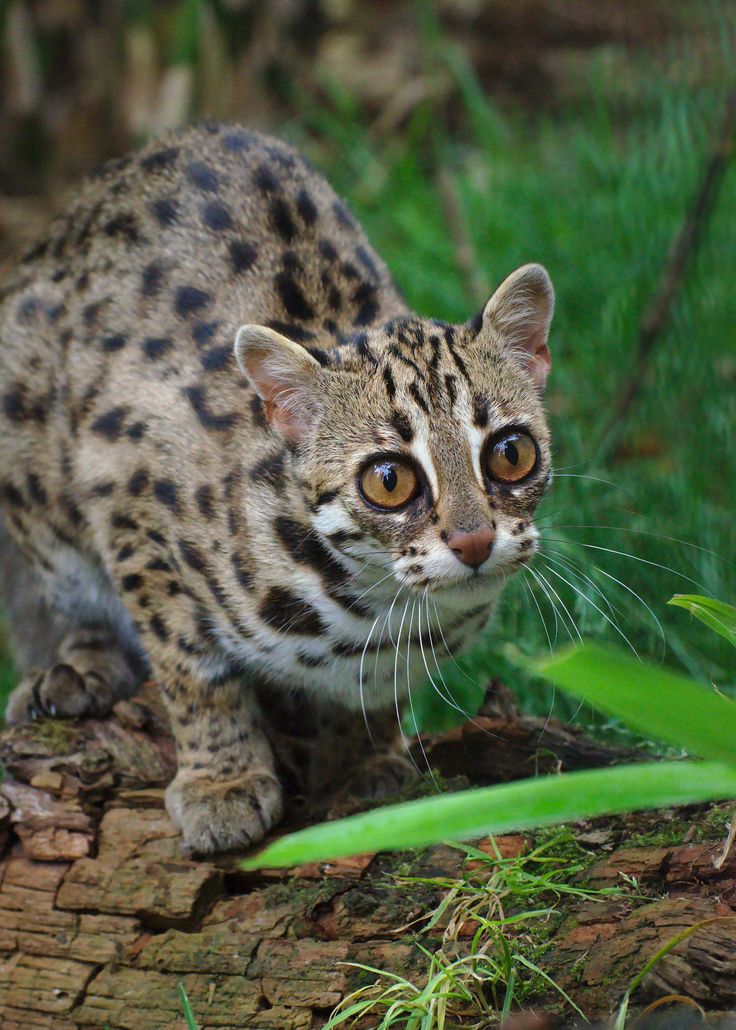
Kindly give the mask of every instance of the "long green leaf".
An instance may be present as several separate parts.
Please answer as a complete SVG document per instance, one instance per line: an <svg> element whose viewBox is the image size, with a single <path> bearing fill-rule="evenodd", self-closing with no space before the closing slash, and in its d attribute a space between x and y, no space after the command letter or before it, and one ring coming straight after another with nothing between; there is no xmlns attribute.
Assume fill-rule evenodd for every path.
<svg viewBox="0 0 736 1030"><path fill-rule="evenodd" d="M535 670L561 687L608 713L618 717L650 738L666 741L707 759L736 764L736 704L728 698L685 677L661 667L640 662L617 650L594 644L586 644L581 647L560 651L550 657L534 663Z"/></svg>
<svg viewBox="0 0 736 1030"><path fill-rule="evenodd" d="M683 595L679 594L672 597L667 604L684 608L692 615L736 646L736 607L714 599L699 595Z"/></svg>
<svg viewBox="0 0 736 1030"><path fill-rule="evenodd" d="M574 773L461 792L390 806L313 827L285 836L242 864L245 869L288 866L304 862L327 860L363 852L408 849L448 840L460 840L619 812L736 797L736 768L719 763L682 762L653 763Z"/></svg>

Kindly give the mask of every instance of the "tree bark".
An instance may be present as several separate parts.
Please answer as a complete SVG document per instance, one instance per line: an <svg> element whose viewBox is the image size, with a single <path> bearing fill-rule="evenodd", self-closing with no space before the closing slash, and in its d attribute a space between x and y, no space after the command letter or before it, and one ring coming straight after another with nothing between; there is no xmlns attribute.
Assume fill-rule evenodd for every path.
<svg viewBox="0 0 736 1030"><path fill-rule="evenodd" d="M182 982L200 1027L249 1027L297 1030L322 1026L333 1006L367 978L350 962L379 967L421 983L427 960L417 946L436 947L442 925L417 938L422 918L436 908L443 893L432 885L395 888L396 856L369 855L286 871L241 872L236 855L197 860L186 853L163 808L163 790L174 769L173 745L155 691L149 687L133 700L117 705L113 718L66 724L50 722L6 730L0 737L0 755L7 774L0 790L0 1025L7 1030L186 1027L177 985ZM562 905L543 958L544 968L592 1019L608 1016L643 963L679 931L713 917L659 964L634 997L639 1005L666 993L685 995L713 1013L736 1006L736 854L716 868L719 844L681 842L664 846L626 847L633 834L665 826L673 813L645 813L576 828L580 844L601 854L587 874L594 886L621 883L621 873L636 877L641 891L601 902L573 899ZM570 727L520 716L497 688L477 722L424 743L433 766L454 783L484 783L632 759L632 754L603 746ZM457 877L464 856L442 845L400 858L402 875ZM515 854L529 845L524 836L498 837L503 854ZM551 992L529 1001L538 1012L565 1009ZM469 945L470 928L461 930L457 948ZM693 820L704 812L691 808L684 816Z"/></svg>

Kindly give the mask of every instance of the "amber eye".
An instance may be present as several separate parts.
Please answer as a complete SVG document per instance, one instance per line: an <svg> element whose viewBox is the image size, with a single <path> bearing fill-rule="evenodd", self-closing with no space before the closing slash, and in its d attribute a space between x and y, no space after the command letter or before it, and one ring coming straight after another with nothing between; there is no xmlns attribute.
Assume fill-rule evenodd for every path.
<svg viewBox="0 0 736 1030"><path fill-rule="evenodd" d="M419 491L419 479L413 468L408 464L393 458L374 460L364 468L359 477L360 489L365 499L371 504L384 509L393 510L399 509L415 498Z"/></svg>
<svg viewBox="0 0 736 1030"><path fill-rule="evenodd" d="M527 477L536 468L538 452L534 440L526 433L516 431L505 434L491 443L486 457L488 475L493 480L504 483L516 483Z"/></svg>

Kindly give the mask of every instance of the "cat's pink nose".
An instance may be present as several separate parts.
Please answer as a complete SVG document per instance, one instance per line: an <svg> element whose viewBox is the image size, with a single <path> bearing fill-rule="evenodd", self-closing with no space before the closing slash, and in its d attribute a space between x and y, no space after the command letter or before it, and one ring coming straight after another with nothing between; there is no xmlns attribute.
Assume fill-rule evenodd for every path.
<svg viewBox="0 0 736 1030"><path fill-rule="evenodd" d="M447 545L460 561L475 569L486 560L491 552L495 538L495 531L489 527L484 527L468 532L455 532L447 541Z"/></svg>

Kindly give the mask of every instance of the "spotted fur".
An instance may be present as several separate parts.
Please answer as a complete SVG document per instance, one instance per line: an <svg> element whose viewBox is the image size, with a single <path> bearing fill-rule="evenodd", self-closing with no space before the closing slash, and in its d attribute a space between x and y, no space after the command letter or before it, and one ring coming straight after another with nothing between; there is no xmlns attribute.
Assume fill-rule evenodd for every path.
<svg viewBox="0 0 736 1030"><path fill-rule="evenodd" d="M429 671L427 651L466 648L491 615L505 581L535 550L533 513L550 476L549 437L541 400L552 295L545 271L529 265L504 283L478 318L457 326L411 313L360 227L326 182L285 144L232 125L189 129L101 169L18 265L0 290L0 485L8 530L32 569L43 611L53 611L60 641L51 675L29 674L10 700L9 717L16 720L47 714L99 712L130 686L146 665L161 685L176 736L179 772L167 795L169 811L193 847L209 850L257 841L279 817L282 795L254 691L297 690L357 712L389 708ZM375 454L397 455L413 462L423 486L419 498L399 513L379 512L362 499L356 477ZM483 470L487 442L507 428L522 428L536 439L540 459L532 477L516 487L490 483ZM490 557L474 569L459 561L448 540L488 526L496 534Z"/></svg>

